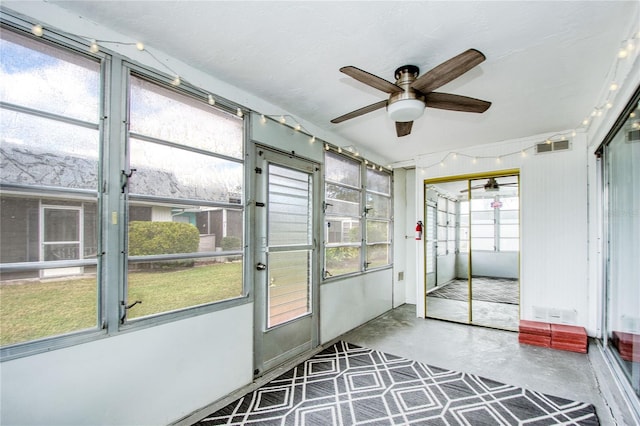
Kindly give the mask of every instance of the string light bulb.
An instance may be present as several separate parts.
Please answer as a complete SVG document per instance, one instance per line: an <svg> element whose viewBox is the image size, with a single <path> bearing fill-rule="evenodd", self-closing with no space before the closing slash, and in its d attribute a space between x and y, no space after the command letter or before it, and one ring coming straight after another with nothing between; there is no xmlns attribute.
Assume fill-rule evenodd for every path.
<svg viewBox="0 0 640 426"><path fill-rule="evenodd" d="M609 87L610 91L616 91L618 88L619 87L617 83L615 81L611 83Z"/></svg>
<svg viewBox="0 0 640 426"><path fill-rule="evenodd" d="M93 40L90 45L89 50L92 53L98 53L99 51L99 47L96 41L94 40Z"/></svg>
<svg viewBox="0 0 640 426"><path fill-rule="evenodd" d="M626 48L622 47L618 52L618 58L623 59L627 57L628 56L628 52Z"/></svg>
<svg viewBox="0 0 640 426"><path fill-rule="evenodd" d="M300 124L296 124L296 126L294 127L296 131L300 131L301 130L301 126Z"/></svg>
<svg viewBox="0 0 640 426"><path fill-rule="evenodd" d="M342 149L340 146L338 149L338 153L342 153Z"/></svg>
<svg viewBox="0 0 640 426"><path fill-rule="evenodd" d="M262 114L260 120L262 124L265 124L266 122L266 118L264 114Z"/></svg>
<svg viewBox="0 0 640 426"><path fill-rule="evenodd" d="M330 150L330 148L329 144L325 144L325 150L328 151Z"/></svg>
<svg viewBox="0 0 640 426"><path fill-rule="evenodd" d="M236 115L239 117L243 117L244 114L241 108L237 108Z"/></svg>
<svg viewBox="0 0 640 426"><path fill-rule="evenodd" d="M179 76L175 76L175 77L171 82L172 85L175 86L179 86L181 84L181 80Z"/></svg>
<svg viewBox="0 0 640 426"><path fill-rule="evenodd" d="M34 26L33 24L31 31L35 36L40 37L43 35L44 31L43 27L39 24L35 24Z"/></svg>
<svg viewBox="0 0 640 426"><path fill-rule="evenodd" d="M583 125L584 126L590 125L589 124L589 119L587 118L585 118L582 123Z"/></svg>
<svg viewBox="0 0 640 426"><path fill-rule="evenodd" d="M279 121L280 123L285 124L286 122L286 118L283 116L285 115L281 115Z"/></svg>
<svg viewBox="0 0 640 426"><path fill-rule="evenodd" d="M313 135L310 139L310 143L315 143L316 139L315 135L314 137Z"/></svg>
<svg viewBox="0 0 640 426"><path fill-rule="evenodd" d="M215 105L216 101L213 95L211 94L209 94L208 97L208 101L209 105Z"/></svg>
<svg viewBox="0 0 640 426"><path fill-rule="evenodd" d="M142 51L146 50L145 49L145 45L141 42L137 42L136 45L137 50Z"/></svg>

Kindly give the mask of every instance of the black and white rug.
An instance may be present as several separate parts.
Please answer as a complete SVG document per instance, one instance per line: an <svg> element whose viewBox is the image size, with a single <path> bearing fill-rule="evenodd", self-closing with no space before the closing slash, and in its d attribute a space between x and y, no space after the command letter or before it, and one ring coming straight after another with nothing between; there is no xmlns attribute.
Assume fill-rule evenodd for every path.
<svg viewBox="0 0 640 426"><path fill-rule="evenodd" d="M519 295L518 280L482 277L474 277L472 283L472 290L473 300L489 302L519 305ZM455 300L468 301L469 292L467 279L455 279L440 287L429 292L427 296Z"/></svg>
<svg viewBox="0 0 640 426"><path fill-rule="evenodd" d="M347 425L574 425L600 425L593 406L508 385L474 375L442 369L345 342L338 342L264 386L206 417L198 425Z"/></svg>

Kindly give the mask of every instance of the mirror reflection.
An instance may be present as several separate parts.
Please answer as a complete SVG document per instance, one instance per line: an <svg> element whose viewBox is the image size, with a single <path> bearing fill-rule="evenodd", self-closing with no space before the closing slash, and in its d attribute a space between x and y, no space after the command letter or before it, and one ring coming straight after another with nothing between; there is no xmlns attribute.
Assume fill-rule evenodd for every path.
<svg viewBox="0 0 640 426"><path fill-rule="evenodd" d="M519 192L518 175L483 176L476 178L425 183L425 253L426 317L517 331L519 316Z"/></svg>

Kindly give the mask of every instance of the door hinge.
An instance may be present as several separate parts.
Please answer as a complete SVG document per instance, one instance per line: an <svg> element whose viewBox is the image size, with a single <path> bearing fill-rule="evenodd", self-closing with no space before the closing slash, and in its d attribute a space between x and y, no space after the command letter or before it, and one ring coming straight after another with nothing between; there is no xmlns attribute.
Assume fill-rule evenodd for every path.
<svg viewBox="0 0 640 426"><path fill-rule="evenodd" d="M264 207L265 205L266 204L262 202L258 202L256 201L255 203L256 207Z"/></svg>
<svg viewBox="0 0 640 426"><path fill-rule="evenodd" d="M257 168L256 166L255 171L257 174L262 174L262 168L258 167Z"/></svg>

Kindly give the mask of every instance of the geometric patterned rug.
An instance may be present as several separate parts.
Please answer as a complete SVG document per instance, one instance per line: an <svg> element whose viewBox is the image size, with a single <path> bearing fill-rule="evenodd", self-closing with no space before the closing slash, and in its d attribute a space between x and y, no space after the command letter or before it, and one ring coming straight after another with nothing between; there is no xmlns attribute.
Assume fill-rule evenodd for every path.
<svg viewBox="0 0 640 426"><path fill-rule="evenodd" d="M518 280L510 279L479 277L474 277L472 282L473 300L519 305L519 297ZM468 296L469 292L467 279L455 279L437 289L429 292L428 296L455 300L468 301Z"/></svg>
<svg viewBox="0 0 640 426"><path fill-rule="evenodd" d="M265 385L206 417L198 425L416 425L600 425L593 405L573 401L520 388L470 374L447 370L344 342L338 342Z"/></svg>

